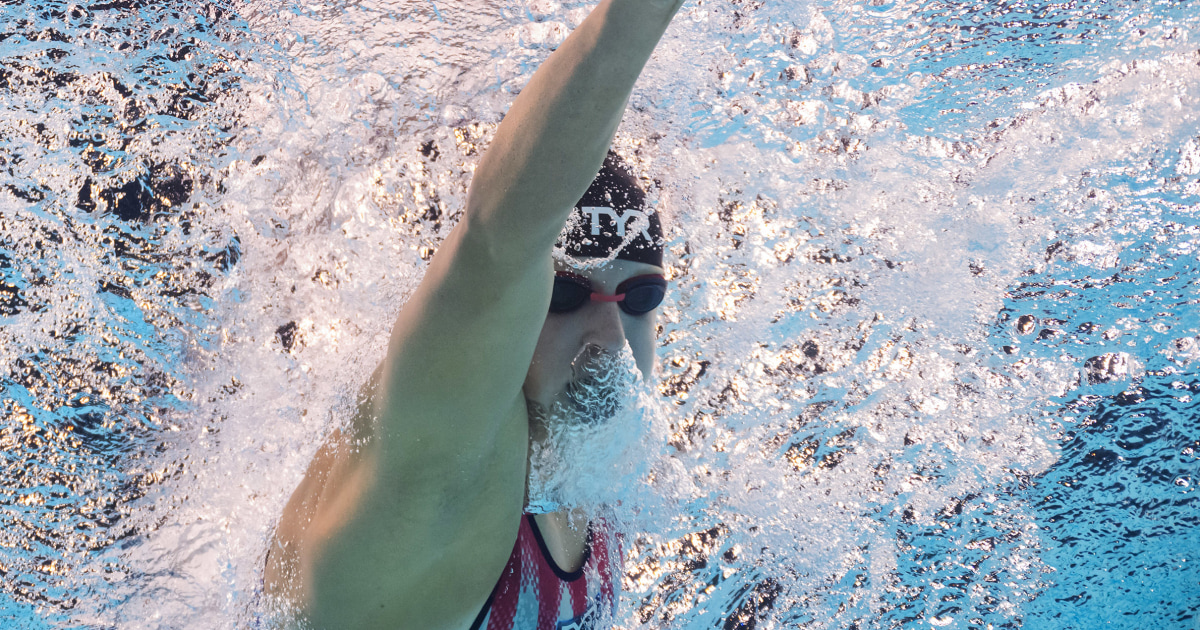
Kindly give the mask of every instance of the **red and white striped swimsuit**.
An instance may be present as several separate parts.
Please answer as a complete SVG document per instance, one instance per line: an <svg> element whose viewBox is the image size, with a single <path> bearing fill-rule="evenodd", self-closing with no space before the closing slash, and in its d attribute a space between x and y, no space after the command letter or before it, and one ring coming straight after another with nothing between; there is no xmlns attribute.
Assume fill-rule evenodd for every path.
<svg viewBox="0 0 1200 630"><path fill-rule="evenodd" d="M570 573L563 571L554 563L532 515L526 515L522 520L512 554L494 590L473 624L470 630L589 630L601 616L609 615L614 611L615 601L610 557L611 543L605 528L598 523L589 526L588 541L584 564L578 571Z"/></svg>

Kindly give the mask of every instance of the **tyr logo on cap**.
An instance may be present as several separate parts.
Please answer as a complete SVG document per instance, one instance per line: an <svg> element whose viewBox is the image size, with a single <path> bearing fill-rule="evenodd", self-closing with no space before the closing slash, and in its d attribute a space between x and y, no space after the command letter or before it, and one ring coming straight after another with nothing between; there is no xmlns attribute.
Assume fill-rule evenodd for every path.
<svg viewBox="0 0 1200 630"><path fill-rule="evenodd" d="M645 195L636 178L626 169L618 156L610 151L601 170L580 200L574 206L559 241L565 253L571 256L602 258L612 257L662 266L663 240L661 221L658 212L647 209Z"/></svg>
<svg viewBox="0 0 1200 630"><path fill-rule="evenodd" d="M641 237L652 243L654 239L649 230L650 222L648 215L640 210L632 209L621 210L608 207L595 207L587 206L580 209L590 216L591 235L602 235L601 216L608 216L616 226L616 237L625 238L626 227L630 219L635 219L634 227L639 229Z"/></svg>
<svg viewBox="0 0 1200 630"><path fill-rule="evenodd" d="M661 223L656 212L637 209L618 209L606 206L579 205L574 209L572 219L568 221L560 242L566 253L573 256L607 258L615 254L615 258L640 262L661 266L663 245Z"/></svg>

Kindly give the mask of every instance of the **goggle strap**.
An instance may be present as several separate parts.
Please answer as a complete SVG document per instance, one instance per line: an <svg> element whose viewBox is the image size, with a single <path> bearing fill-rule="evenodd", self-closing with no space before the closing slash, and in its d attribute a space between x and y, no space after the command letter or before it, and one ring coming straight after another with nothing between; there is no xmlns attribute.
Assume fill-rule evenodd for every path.
<svg viewBox="0 0 1200 630"><path fill-rule="evenodd" d="M590 296L591 301L612 302L620 302L625 299L626 293L621 293L610 296L592 292Z"/></svg>

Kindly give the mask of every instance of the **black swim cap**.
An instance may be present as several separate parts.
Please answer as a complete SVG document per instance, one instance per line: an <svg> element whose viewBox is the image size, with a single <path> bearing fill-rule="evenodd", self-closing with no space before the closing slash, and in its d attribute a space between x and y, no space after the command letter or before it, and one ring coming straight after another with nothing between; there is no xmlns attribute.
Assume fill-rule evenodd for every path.
<svg viewBox="0 0 1200 630"><path fill-rule="evenodd" d="M587 191L575 206L559 243L568 255L579 257L607 258L617 249L616 258L662 266L664 241L660 219L656 211L646 209L644 192L618 156L610 151L599 173Z"/></svg>

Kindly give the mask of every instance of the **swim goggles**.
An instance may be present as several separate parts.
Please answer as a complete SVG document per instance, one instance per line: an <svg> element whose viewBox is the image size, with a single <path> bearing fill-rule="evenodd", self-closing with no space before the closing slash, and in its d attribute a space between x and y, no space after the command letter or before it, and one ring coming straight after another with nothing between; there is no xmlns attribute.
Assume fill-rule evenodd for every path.
<svg viewBox="0 0 1200 630"><path fill-rule="evenodd" d="M576 275L561 272L555 276L552 297L549 309L551 313L567 313L581 308L588 300L604 302L616 302L625 313L632 315L642 315L655 309L664 300L667 284L665 278L660 274L648 274L628 278L617 286L615 295L604 295L594 291L589 279Z"/></svg>

